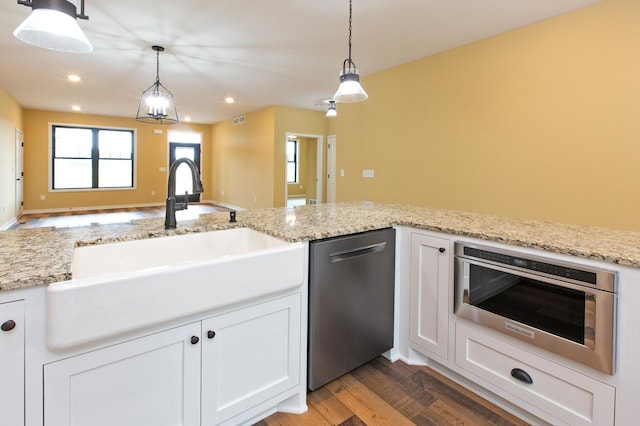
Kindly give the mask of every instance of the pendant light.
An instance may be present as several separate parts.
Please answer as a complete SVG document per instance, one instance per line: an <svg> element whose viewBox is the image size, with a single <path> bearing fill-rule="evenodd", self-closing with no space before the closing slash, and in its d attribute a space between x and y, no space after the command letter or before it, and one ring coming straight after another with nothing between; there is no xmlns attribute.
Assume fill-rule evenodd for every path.
<svg viewBox="0 0 640 426"><path fill-rule="evenodd" d="M161 46L154 45L152 48L156 53L157 58L156 79L152 85L144 91L141 97L139 107L136 116L136 120L141 122L157 124L171 124L178 123L178 118L174 100L172 93L161 84L159 78L159 53L165 49Z"/></svg>
<svg viewBox="0 0 640 426"><path fill-rule="evenodd" d="M330 118L337 117L336 102L335 100L328 100L329 104L326 115L325 116Z"/></svg>
<svg viewBox="0 0 640 426"><path fill-rule="evenodd" d="M358 102L366 100L369 97L360 84L359 79L358 71L355 64L351 59L352 41L352 0L349 0L349 28L348 51L348 59L345 59L343 63L343 67L340 74L340 84L338 89L333 98L336 102L349 103Z"/></svg>
<svg viewBox="0 0 640 426"><path fill-rule="evenodd" d="M80 0L80 14L77 13L77 0L18 0L17 3L32 8L32 12L16 29L13 34L17 38L29 44L48 49L67 52L86 53L94 49L80 27L76 18L88 20L88 16L84 15L84 0Z"/></svg>

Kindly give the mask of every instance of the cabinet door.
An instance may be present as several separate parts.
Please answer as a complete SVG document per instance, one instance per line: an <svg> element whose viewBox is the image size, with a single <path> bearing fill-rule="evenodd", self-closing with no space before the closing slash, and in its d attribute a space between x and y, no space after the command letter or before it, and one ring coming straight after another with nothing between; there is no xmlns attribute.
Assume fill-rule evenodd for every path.
<svg viewBox="0 0 640 426"><path fill-rule="evenodd" d="M200 425L199 406L200 384L200 342L192 343L192 335L199 339L201 332L200 323L195 323L44 365L44 407L45 425L137 426L144 425L162 426L191 425Z"/></svg>
<svg viewBox="0 0 640 426"><path fill-rule="evenodd" d="M299 384L300 374L300 346L301 342L300 293L239 310L203 321L202 374L202 425L214 425L231 418Z"/></svg>
<svg viewBox="0 0 640 426"><path fill-rule="evenodd" d="M0 323L1 327L0 336L0 423L7 425L24 425L24 305L22 301L8 303L0 304Z"/></svg>
<svg viewBox="0 0 640 426"><path fill-rule="evenodd" d="M426 351L444 359L448 357L448 328L449 310L451 308L450 285L449 281L450 269L449 240L433 237L417 233L413 233L411 238L410 301L410 341L413 347L422 352Z"/></svg>

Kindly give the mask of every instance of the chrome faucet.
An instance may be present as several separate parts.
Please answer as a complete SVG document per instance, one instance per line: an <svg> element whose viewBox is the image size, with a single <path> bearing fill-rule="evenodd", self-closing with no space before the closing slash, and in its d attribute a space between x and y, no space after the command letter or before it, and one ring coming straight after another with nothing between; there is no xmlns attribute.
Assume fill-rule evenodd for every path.
<svg viewBox="0 0 640 426"><path fill-rule="evenodd" d="M179 210L186 210L188 207L188 193L185 192L185 203L176 203L176 172L178 167L183 163L187 164L191 170L194 193L201 193L204 191L197 166L192 160L182 157L173 162L169 170L168 185L165 216L165 229L175 229L177 224L175 212Z"/></svg>

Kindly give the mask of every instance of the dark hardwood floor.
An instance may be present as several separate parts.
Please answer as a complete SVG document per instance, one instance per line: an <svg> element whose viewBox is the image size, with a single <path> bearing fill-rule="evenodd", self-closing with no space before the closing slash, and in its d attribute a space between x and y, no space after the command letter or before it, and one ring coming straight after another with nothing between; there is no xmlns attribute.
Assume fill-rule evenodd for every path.
<svg viewBox="0 0 640 426"><path fill-rule="evenodd" d="M19 229L39 227L64 227L87 226L93 224L102 224L128 222L128 221L149 218L159 218L164 217L165 211L165 206L155 206L151 207L139 207L95 210L79 210L60 212L29 214L25 214L19 217L16 223L12 225L9 229ZM218 205L200 203L198 204L190 204L187 210L177 211L176 216L178 221L182 220L195 219L202 213L221 212L230 210Z"/></svg>
<svg viewBox="0 0 640 426"><path fill-rule="evenodd" d="M519 426L528 424L459 385L428 367L410 366L400 361L393 363L382 357L378 357L369 363L313 392L309 393L307 399L309 409L306 413L299 415L277 413L259 422L255 426L293 425L298 426L322 426L329 425L355 426L450 425L482 425Z"/></svg>

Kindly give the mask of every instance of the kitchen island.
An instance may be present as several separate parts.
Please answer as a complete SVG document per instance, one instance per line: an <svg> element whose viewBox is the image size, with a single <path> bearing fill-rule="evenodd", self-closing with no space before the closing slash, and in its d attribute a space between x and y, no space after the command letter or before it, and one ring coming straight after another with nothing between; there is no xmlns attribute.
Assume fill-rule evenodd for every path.
<svg viewBox="0 0 640 426"><path fill-rule="evenodd" d="M14 331L10 345L24 350L10 361L16 366L4 370L15 373L4 382L17 385L0 391L12 396L15 408L24 403L25 425L42 425L43 419L66 419L69 402L61 388L82 364L111 365L114 359L136 359L131 354L156 352L156 348L180 346L197 367L203 359L216 359L211 368L189 369L189 389L194 389L183 408L197 414L202 400L202 408L221 395L205 395L204 389L217 389L216 380L228 378L226 383L238 383L224 375L229 371L242 371L243 361L235 352L223 361L211 347L234 347L240 341L212 331L244 323L246 318L261 320L266 315L276 321L267 329L258 321L252 331L260 348L268 347L294 349L287 355L273 352L274 367L284 358L295 361L282 367L283 385L272 389L264 401L239 407L230 402L205 417L230 422L254 421L278 410L298 413L304 406L306 363L307 277L298 287L268 297L263 295L245 306L234 305L184 317L63 350L47 347L46 290L64 282L73 283L72 264L74 248L78 247L238 228L250 228L294 244L395 226L397 231L394 347L387 355L390 359L429 365L495 403L534 424L629 424L640 415L634 396L640 391L640 368L635 360L640 356L640 341L633 325L640 319L636 309L640 294L640 233L508 218L482 214L403 205L362 202L351 202L296 207L238 211L236 223L230 223L228 213L202 214L198 219L179 222L176 230L164 231L161 219L146 219L129 223L71 228L42 228L0 232L0 307L28 325L21 328L22 341ZM457 317L454 312L453 248L458 241L479 243L577 264L608 269L618 272L617 347L616 371L610 375ZM534 374L534 386L524 385L498 373L504 363L514 363ZM263 337L270 328L286 331L278 337L281 346L271 345ZM184 424L207 424L198 414ZM259 348L239 352L260 354ZM235 370L226 366L236 361ZM259 368L253 376L262 374Z"/></svg>

